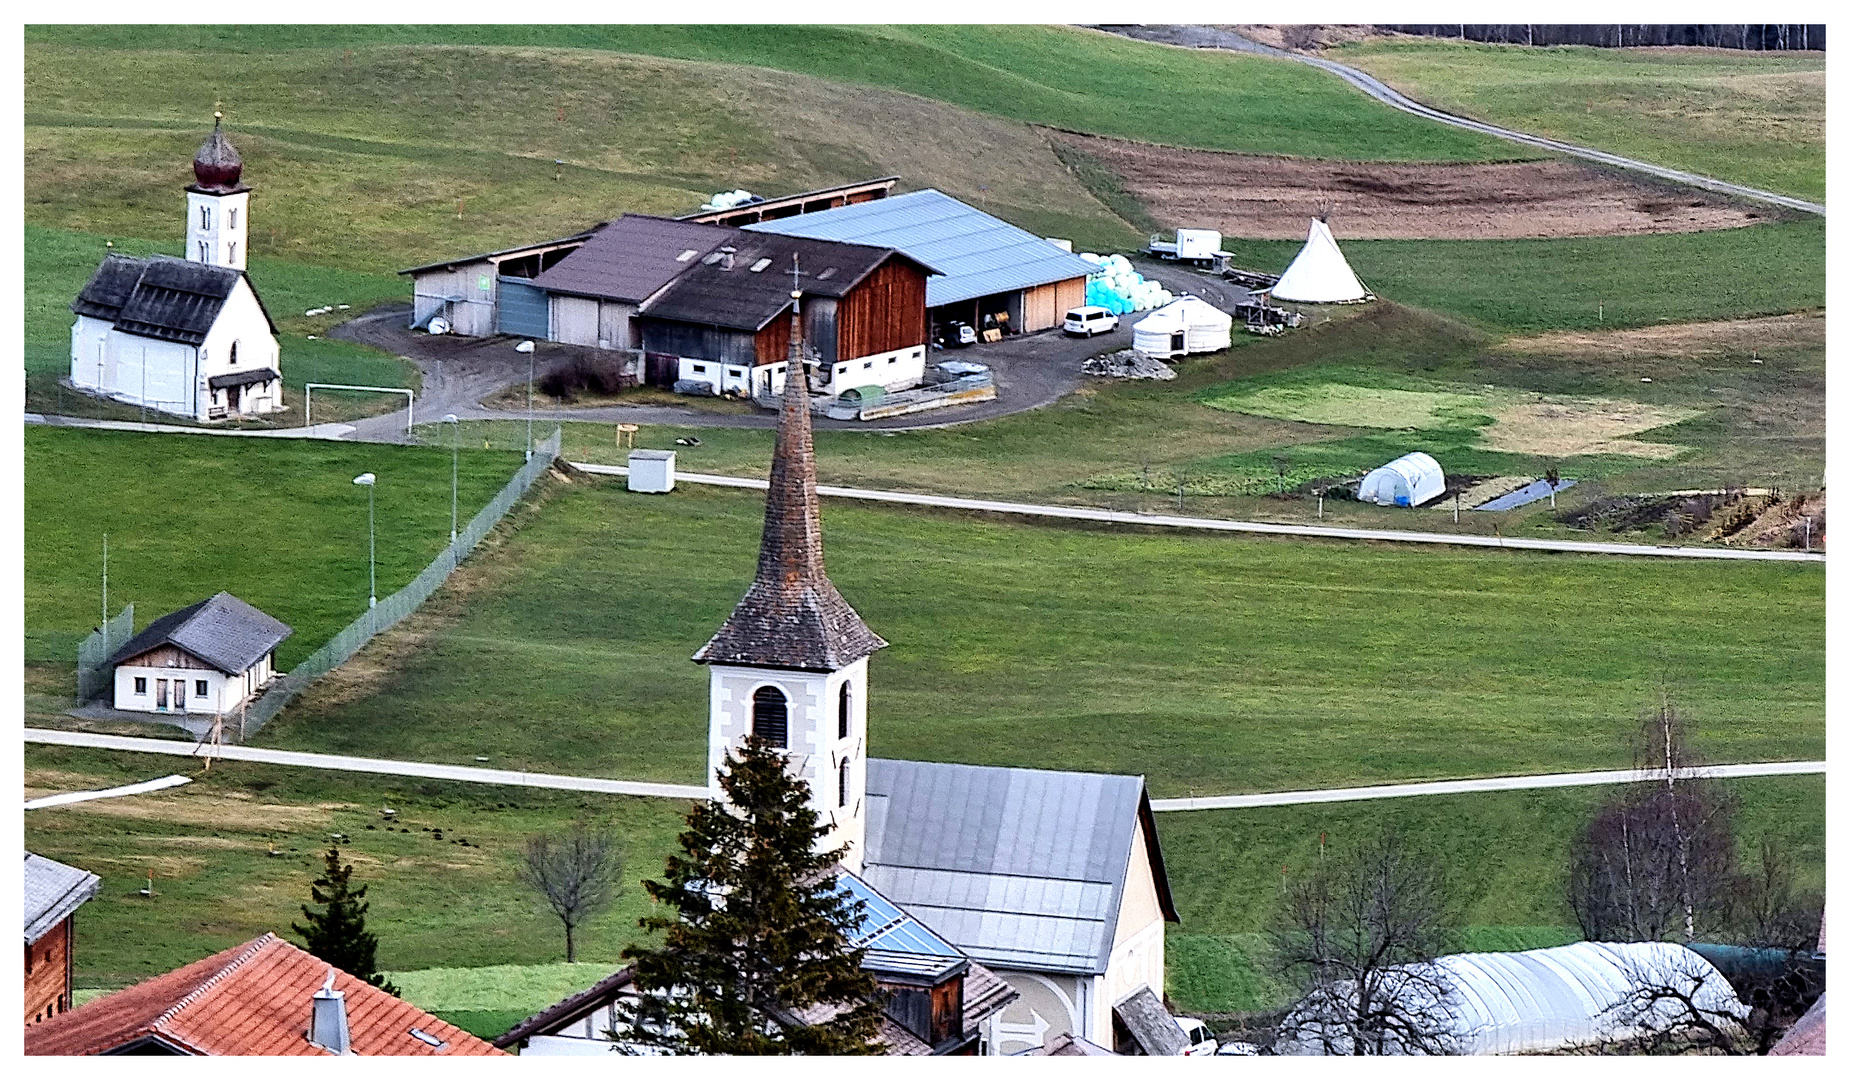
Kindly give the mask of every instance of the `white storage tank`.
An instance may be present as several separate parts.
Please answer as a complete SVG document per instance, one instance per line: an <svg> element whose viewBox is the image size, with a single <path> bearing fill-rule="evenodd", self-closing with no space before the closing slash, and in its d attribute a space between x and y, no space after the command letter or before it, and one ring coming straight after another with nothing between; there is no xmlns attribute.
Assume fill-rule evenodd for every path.
<svg viewBox="0 0 1850 1080"><path fill-rule="evenodd" d="M676 454L672 451L638 449L629 451L627 485L629 491L647 493L665 493L673 490L675 482L675 468Z"/></svg>

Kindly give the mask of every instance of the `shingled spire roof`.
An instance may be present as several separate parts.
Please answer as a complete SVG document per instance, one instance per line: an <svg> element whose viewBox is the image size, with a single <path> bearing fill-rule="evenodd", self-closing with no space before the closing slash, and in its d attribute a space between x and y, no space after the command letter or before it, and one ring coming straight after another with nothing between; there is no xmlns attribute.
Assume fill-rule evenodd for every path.
<svg viewBox="0 0 1850 1080"><path fill-rule="evenodd" d="M757 572L753 583L721 628L693 657L696 662L817 671L838 671L888 644L866 625L828 579L823 566L819 506L800 317L800 293L792 292L792 329L784 392L771 471Z"/></svg>

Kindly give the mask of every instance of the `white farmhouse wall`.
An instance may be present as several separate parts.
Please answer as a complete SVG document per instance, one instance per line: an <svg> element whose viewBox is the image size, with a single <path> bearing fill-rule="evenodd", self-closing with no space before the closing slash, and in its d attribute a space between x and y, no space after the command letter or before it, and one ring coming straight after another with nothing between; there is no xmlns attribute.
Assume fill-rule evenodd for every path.
<svg viewBox="0 0 1850 1080"><path fill-rule="evenodd" d="M924 375L926 350L924 346L911 346L898 350L839 362L831 368L829 388L831 394L838 395L847 390L877 384L890 392L918 386Z"/></svg>
<svg viewBox="0 0 1850 1080"><path fill-rule="evenodd" d="M1165 997L1165 923L1143 830L1135 821L1133 841L1125 887L1121 900L1113 946L1095 1008L1098 1013L1092 1020L1101 1030L1110 1031L1112 1006L1140 988L1147 987L1162 1001Z"/></svg>
<svg viewBox="0 0 1850 1080"><path fill-rule="evenodd" d="M714 799L722 797L717 781L718 770L728 752L742 744L751 731L753 695L761 686L778 686L788 701L788 757L791 773L809 784L812 807L833 830L825 843L848 845L842 864L856 874L861 870L865 837L867 662L865 658L833 674L710 665L710 711L708 785ZM847 737L840 736L838 709L843 684L849 685L850 716ZM849 763L846 806L841 798L840 766Z"/></svg>
<svg viewBox="0 0 1850 1080"><path fill-rule="evenodd" d="M114 669L114 708L127 711L156 712L158 699L156 679L185 680L185 692L183 704L170 690L168 713L227 714L235 711L274 677L273 656L267 655L242 674L228 675L213 668L123 664ZM136 693L136 678L145 679L143 691ZM207 685L205 694L199 693L197 684L203 680Z"/></svg>
<svg viewBox="0 0 1850 1080"><path fill-rule="evenodd" d="M87 316L79 315L72 326L72 335L70 379L75 386L101 390L114 384L107 344L114 325L106 321Z"/></svg>

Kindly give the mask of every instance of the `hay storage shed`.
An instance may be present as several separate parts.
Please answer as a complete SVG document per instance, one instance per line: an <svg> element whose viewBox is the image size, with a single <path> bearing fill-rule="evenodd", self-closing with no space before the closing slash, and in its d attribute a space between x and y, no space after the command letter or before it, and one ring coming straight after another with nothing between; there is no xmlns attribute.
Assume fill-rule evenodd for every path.
<svg viewBox="0 0 1850 1080"><path fill-rule="evenodd" d="M1446 486L1444 474L1438 462L1426 453L1416 451L1402 456L1369 472L1363 479L1357 493L1357 500L1381 505L1410 507L1419 506L1442 495Z"/></svg>
<svg viewBox="0 0 1850 1080"><path fill-rule="evenodd" d="M1166 358L1180 355L1218 351L1230 347L1232 320L1230 315L1191 295L1185 295L1149 314L1133 326L1133 349L1148 357Z"/></svg>

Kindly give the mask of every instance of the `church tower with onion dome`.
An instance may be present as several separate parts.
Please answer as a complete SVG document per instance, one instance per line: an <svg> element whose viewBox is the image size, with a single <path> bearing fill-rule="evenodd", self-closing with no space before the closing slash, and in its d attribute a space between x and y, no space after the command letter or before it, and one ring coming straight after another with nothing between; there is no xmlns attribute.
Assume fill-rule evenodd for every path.
<svg viewBox="0 0 1850 1080"><path fill-rule="evenodd" d="M192 163L195 182L187 187L187 222L185 256L187 261L244 271L247 261L249 224L248 219L249 188L241 184L242 158L222 132L222 113L215 113L215 128L199 149Z"/></svg>
<svg viewBox="0 0 1850 1080"><path fill-rule="evenodd" d="M710 670L709 785L713 799L722 798L716 776L727 755L753 734L786 753L791 772L809 783L811 806L831 831L822 846L844 848L842 864L853 873L862 869L867 829L867 660L887 643L867 626L829 580L823 568L820 517L799 292L791 292L791 336L756 578L721 628L692 658Z"/></svg>

